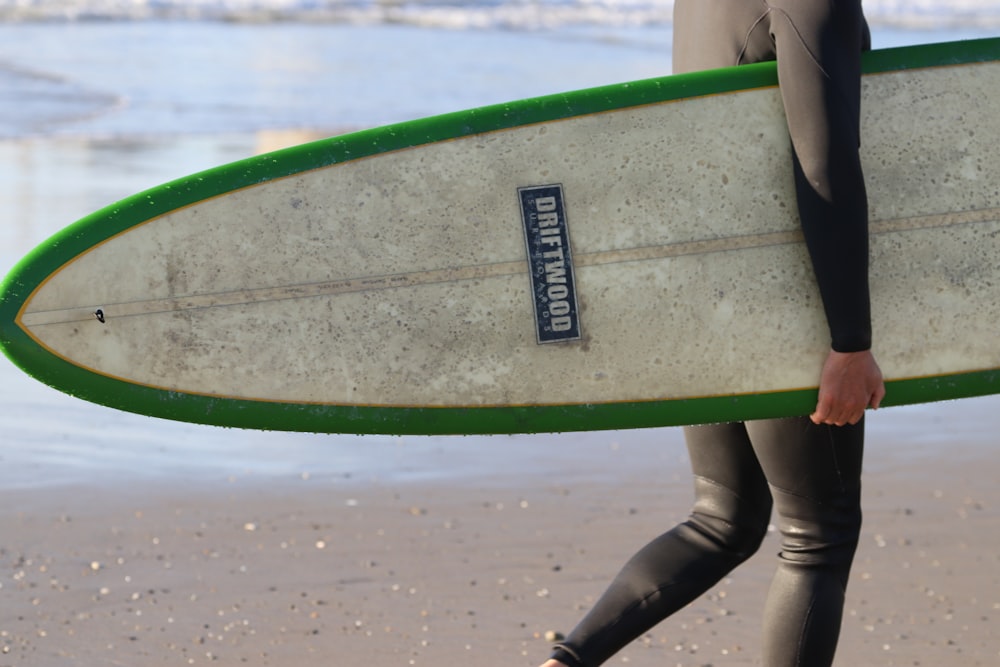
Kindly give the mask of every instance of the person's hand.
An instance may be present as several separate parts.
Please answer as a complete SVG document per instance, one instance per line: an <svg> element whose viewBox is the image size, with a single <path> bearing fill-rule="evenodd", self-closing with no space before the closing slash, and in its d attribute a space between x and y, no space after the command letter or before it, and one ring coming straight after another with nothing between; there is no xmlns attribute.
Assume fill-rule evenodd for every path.
<svg viewBox="0 0 1000 667"><path fill-rule="evenodd" d="M815 410L810 418L814 423L835 425L856 424L863 416L867 407L878 408L885 394L882 374L871 351L844 353L831 350L824 364L820 380L818 400Z"/></svg>

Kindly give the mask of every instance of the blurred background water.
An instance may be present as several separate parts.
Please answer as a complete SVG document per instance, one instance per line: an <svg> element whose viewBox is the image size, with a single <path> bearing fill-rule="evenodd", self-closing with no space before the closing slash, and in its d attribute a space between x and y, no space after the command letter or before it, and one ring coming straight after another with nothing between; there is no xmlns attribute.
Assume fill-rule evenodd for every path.
<svg viewBox="0 0 1000 667"><path fill-rule="evenodd" d="M318 134L329 134L499 102L665 74L670 71L670 2L666 0L382 0L0 0L0 274L58 229L104 205L168 180ZM601 462L613 450L629 465L683 462L679 430L485 438L394 438L248 432L166 422L118 412L73 399L41 386L4 359L0 360L0 487L147 479L154 476L333 476L343 480L516 477L526 472L557 475L565 458L593 460L592 475L614 474ZM1000 29L1000 0L867 0L876 48L992 36ZM962 425L964 442L989 446L999 399L885 410L870 419L872 440L896 443L911 453L943 447Z"/></svg>

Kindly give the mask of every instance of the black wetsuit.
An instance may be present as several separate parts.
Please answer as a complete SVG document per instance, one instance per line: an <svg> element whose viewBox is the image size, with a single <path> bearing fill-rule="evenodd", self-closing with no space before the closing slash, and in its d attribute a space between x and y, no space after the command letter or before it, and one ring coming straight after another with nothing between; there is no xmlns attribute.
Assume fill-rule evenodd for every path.
<svg viewBox="0 0 1000 667"><path fill-rule="evenodd" d="M846 585L861 525L860 484L864 423L841 427L816 425L806 417L686 428L696 499L689 519L651 542L630 560L586 617L557 648L553 657L570 666L595 667L669 615L698 597L757 550L767 530L773 505L782 537L778 566L764 610L763 666L768 667L823 667L831 664L838 639ZM798 208L830 326L832 348L842 352L868 350L871 340L868 288L867 201L859 158L860 54L871 42L858 0L676 0L674 20L674 67L679 72L777 59L780 87L793 146Z"/></svg>

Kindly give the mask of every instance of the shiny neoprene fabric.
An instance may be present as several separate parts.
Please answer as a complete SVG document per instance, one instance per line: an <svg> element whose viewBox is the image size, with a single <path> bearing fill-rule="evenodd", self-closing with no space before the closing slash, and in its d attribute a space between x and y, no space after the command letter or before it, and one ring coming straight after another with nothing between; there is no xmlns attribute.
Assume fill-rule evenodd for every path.
<svg viewBox="0 0 1000 667"><path fill-rule="evenodd" d="M763 666L768 667L825 667L832 664L839 635L847 582L861 526L861 476L864 424L840 427L816 425L806 417L685 428L694 478L695 503L689 519L652 541L631 558L586 616L552 655L571 667L596 667L661 621L700 596L759 549L773 514L782 539L777 567L763 610ZM859 0L675 0L674 68L682 72L777 59L781 92L793 146L793 160L800 217L827 314L833 349L845 352L869 349L871 338L868 286L867 201L859 156L860 55L871 43Z"/></svg>

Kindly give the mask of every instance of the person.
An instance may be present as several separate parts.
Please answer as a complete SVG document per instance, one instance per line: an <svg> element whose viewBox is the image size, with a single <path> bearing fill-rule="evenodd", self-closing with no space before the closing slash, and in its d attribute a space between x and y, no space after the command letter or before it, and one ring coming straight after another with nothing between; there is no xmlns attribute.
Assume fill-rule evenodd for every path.
<svg viewBox="0 0 1000 667"><path fill-rule="evenodd" d="M690 518L636 552L576 628L559 644L543 667L595 667L671 614L697 598L759 548L774 508L782 540L778 564L764 607L763 664L767 667L821 667L832 664L838 639L850 567L858 541L861 522L860 491L865 409L877 408L885 393L881 373L871 351L867 199L859 155L860 65L862 51L870 48L870 35L859 0L676 0L674 7L674 63L677 73L776 59L780 90L790 135L798 211L830 329L831 348L819 371L819 394L813 414L797 418L687 427L685 433L694 479L695 499Z"/></svg>

